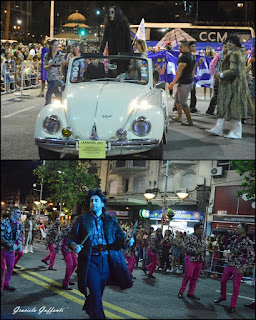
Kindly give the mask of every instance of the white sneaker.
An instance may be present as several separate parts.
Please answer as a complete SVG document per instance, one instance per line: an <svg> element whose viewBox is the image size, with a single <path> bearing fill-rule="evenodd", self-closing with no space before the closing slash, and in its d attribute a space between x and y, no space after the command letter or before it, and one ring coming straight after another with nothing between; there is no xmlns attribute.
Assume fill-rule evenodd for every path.
<svg viewBox="0 0 256 320"><path fill-rule="evenodd" d="M26 247L25 246L24 253L28 253L28 248Z"/></svg>
<svg viewBox="0 0 256 320"><path fill-rule="evenodd" d="M166 272L171 272L171 270L170 269L166 269Z"/></svg>
<svg viewBox="0 0 256 320"><path fill-rule="evenodd" d="M158 270L161 271L164 269L159 267Z"/></svg>
<svg viewBox="0 0 256 320"><path fill-rule="evenodd" d="M33 246L30 247L30 252L33 253Z"/></svg>
<svg viewBox="0 0 256 320"><path fill-rule="evenodd" d="M175 269L171 269L170 273L171 272L175 272L176 270Z"/></svg>

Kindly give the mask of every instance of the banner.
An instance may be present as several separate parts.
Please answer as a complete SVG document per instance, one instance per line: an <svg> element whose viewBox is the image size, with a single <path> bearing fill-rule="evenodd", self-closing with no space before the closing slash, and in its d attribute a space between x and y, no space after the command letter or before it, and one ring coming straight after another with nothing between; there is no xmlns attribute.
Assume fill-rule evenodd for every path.
<svg viewBox="0 0 256 320"><path fill-rule="evenodd" d="M154 67L159 73L160 77L160 81L168 82L168 83L172 82L175 76L177 69L178 62L178 58L181 52L175 50L169 51L164 50L159 52L155 53L148 52L148 58L152 59ZM200 65L195 71L195 85L198 87L213 87L213 82L214 80L212 75L210 74L209 65L213 57L203 57L204 61ZM196 64L201 57L200 55L196 55Z"/></svg>

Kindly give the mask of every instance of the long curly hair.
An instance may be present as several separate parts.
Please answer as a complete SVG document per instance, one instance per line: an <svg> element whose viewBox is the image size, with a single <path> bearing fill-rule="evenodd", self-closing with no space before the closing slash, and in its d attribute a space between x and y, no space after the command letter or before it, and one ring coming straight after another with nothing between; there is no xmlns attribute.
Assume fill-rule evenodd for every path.
<svg viewBox="0 0 256 320"><path fill-rule="evenodd" d="M110 6L106 15L105 16L104 22L105 28L106 29L110 28L113 23L113 22L117 25L120 25L125 27L128 26L129 28L129 22L126 16L125 16L120 8L116 6ZM110 8L114 8L115 12L115 16L114 21L112 21L110 20L109 15L109 10Z"/></svg>

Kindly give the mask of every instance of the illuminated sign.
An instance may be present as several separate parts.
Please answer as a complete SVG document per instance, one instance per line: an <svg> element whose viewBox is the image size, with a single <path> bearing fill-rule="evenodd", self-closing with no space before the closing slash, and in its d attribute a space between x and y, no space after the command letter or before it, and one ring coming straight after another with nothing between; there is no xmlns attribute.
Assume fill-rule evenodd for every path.
<svg viewBox="0 0 256 320"><path fill-rule="evenodd" d="M174 210L174 214L173 220L185 220L194 221L198 221L203 219L203 212L199 211L179 211ZM149 217L151 219L157 219L161 220L162 216L162 210L158 210L160 211L151 211ZM166 212L167 215L167 209L165 212Z"/></svg>

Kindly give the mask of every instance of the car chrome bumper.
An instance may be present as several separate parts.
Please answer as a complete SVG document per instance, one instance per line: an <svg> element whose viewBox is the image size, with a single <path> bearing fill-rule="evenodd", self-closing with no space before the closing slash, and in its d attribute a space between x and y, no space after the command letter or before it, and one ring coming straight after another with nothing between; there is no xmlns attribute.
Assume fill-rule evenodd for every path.
<svg viewBox="0 0 256 320"><path fill-rule="evenodd" d="M117 149L136 150L143 149L143 151L149 150L155 147L160 143L159 139L135 139L137 140L111 141L106 141L106 150L107 154L112 152L110 151L119 150ZM55 151L62 153L70 153L70 152L78 154L78 144L79 140L60 139L52 138L35 138L35 144L43 148Z"/></svg>

